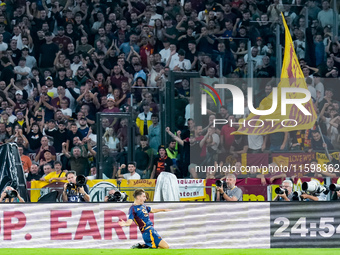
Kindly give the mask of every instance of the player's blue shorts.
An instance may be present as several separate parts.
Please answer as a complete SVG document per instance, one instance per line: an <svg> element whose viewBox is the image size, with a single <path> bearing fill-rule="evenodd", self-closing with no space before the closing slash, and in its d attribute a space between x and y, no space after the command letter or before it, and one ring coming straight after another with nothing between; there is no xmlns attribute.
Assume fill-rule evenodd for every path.
<svg viewBox="0 0 340 255"><path fill-rule="evenodd" d="M148 227L150 228L146 229L142 235L144 241L146 245L152 248L158 248L158 246L160 242L162 239L155 229L152 227Z"/></svg>

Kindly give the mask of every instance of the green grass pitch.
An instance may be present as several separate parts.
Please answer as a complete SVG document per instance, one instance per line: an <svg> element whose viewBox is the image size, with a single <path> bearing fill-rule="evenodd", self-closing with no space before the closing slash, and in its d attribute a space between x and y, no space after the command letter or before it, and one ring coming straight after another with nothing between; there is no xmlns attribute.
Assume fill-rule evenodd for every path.
<svg viewBox="0 0 340 255"><path fill-rule="evenodd" d="M184 255L188 254L203 255L209 254L218 255L226 254L231 255L259 255L257 254L266 255L278 254L283 255L290 255L294 254L305 255L317 254L319 255L340 254L340 249L180 249L158 250L153 250L149 249L141 250L133 249L135 250L121 249L33 249L9 248L0 249L0 254L13 255L36 255L40 254L45 255L72 255L76 254L87 255L110 255L115 254L124 255L128 254L135 255L156 255L160 254L165 255Z"/></svg>

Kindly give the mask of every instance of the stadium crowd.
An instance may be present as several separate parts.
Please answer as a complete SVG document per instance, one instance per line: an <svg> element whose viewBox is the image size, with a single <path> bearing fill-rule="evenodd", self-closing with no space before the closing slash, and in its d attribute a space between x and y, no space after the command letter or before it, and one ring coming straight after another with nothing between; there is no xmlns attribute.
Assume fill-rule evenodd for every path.
<svg viewBox="0 0 340 255"><path fill-rule="evenodd" d="M194 172L195 165L211 165L224 163L228 157L236 158L242 153L255 153L265 151L308 151L325 150L322 135L329 150L340 150L340 108L340 82L339 78L340 58L340 39L332 34L334 15L338 15L340 3L336 3L338 10L333 10L329 1L305 0L217 0L149 0L145 1L133 0L101 1L74 0L11 1L5 0L0 3L0 49L1 53L0 78L0 143L13 142L18 144L28 181L43 178L57 166L58 170L74 170L79 175L96 176L96 140L102 139L103 166L104 178L117 178L117 174L124 175L117 166L128 163L123 155L127 150L127 118L113 120L105 117L102 121L103 137L97 137L96 113L132 112L136 127L136 174L134 178L157 178L161 171L168 171L172 167L178 177L206 178L209 174L202 176ZM229 104L218 109L208 102L208 119L202 123L190 118L190 82L184 78L176 81L175 103L176 130L165 129L172 139L168 145L162 145L159 113L164 106L159 104L159 94L164 92L170 71L179 72L197 72L211 85L221 77L229 78L245 92L245 79L249 77L247 65L254 64L252 78L270 79L276 75L276 44L284 44L284 31L280 15L283 11L292 35L297 55L318 113L321 130L305 130L261 136L235 136L230 134L237 129L228 125L216 128L211 125L214 118L234 120L244 116L232 116ZM260 85L256 105L276 86L272 81ZM275 39L278 24L281 35L280 43ZM251 42L251 56L248 55L248 41Z"/></svg>

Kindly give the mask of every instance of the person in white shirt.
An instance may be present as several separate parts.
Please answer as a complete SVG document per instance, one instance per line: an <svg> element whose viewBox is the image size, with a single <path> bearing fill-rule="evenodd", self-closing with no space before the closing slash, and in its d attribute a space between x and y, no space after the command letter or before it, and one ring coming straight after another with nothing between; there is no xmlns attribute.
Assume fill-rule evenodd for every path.
<svg viewBox="0 0 340 255"><path fill-rule="evenodd" d="M266 145L262 142L264 142L264 136L260 135L248 135L248 144L249 148L248 152L251 153L262 153L262 148Z"/></svg>
<svg viewBox="0 0 340 255"><path fill-rule="evenodd" d="M324 99L324 86L322 82L321 84L321 79L320 74L316 73L313 74L313 75L316 92L316 96L317 94L316 99L317 99L319 103Z"/></svg>
<svg viewBox="0 0 340 255"><path fill-rule="evenodd" d="M79 67L83 65L82 61L80 61L80 56L79 54L75 54L73 58L73 62L70 66L70 67L73 72L72 78L73 76L74 78L77 73Z"/></svg>
<svg viewBox="0 0 340 255"><path fill-rule="evenodd" d="M330 8L330 4L328 0L323 0L322 3L322 9L318 14L317 18L319 22L323 28L328 25L333 25L333 17L334 13L333 9Z"/></svg>
<svg viewBox="0 0 340 255"><path fill-rule="evenodd" d="M297 55L299 59L304 59L305 57L305 53L306 45L304 37L304 32L300 30L298 30L297 35L297 40L294 41L294 45Z"/></svg>
<svg viewBox="0 0 340 255"><path fill-rule="evenodd" d="M45 85L46 85L48 89L47 93L49 97L54 98L58 97L57 87L56 89L53 85L53 78L51 76L47 76L45 80Z"/></svg>
<svg viewBox="0 0 340 255"><path fill-rule="evenodd" d="M118 172L117 174L118 178L123 178L128 180L132 180L141 179L140 175L137 173L136 172L136 163L134 162L129 162L128 165L128 169L129 173L123 174L121 174L121 170L122 168L126 168L126 166L127 165L123 164L119 167Z"/></svg>
<svg viewBox="0 0 340 255"><path fill-rule="evenodd" d="M27 76L22 76L21 81L21 87L23 87L26 92L27 92L29 97L32 95L34 87L34 85L31 81Z"/></svg>
<svg viewBox="0 0 340 255"><path fill-rule="evenodd" d="M189 100L189 104L186 105L185 110L185 126L188 126L188 122L192 117L191 113L192 115L194 112L194 103L193 105L194 100L192 95L190 95Z"/></svg>
<svg viewBox="0 0 340 255"><path fill-rule="evenodd" d="M65 92L65 95L68 99L69 97L70 103L69 108L74 112L75 112L77 104L76 105L76 100L72 95L70 91L73 90L76 94L80 94L80 90L77 88L76 87L74 79L69 79L66 83L67 88Z"/></svg>
<svg viewBox="0 0 340 255"><path fill-rule="evenodd" d="M13 124L16 120L17 119L15 115L13 115L13 108L9 106L7 106L5 110L9 117L8 118L9 122Z"/></svg>
<svg viewBox="0 0 340 255"><path fill-rule="evenodd" d="M69 107L68 109L69 104L68 100L64 99L61 99L60 102L61 111L64 116L65 119L69 120L71 118L72 114L72 111Z"/></svg>
<svg viewBox="0 0 340 255"><path fill-rule="evenodd" d="M286 4L282 7L284 7L284 11L283 14L287 22L287 26L288 24L289 28L297 16L297 14L295 12L291 11L291 6L290 4Z"/></svg>
<svg viewBox="0 0 340 255"><path fill-rule="evenodd" d="M17 48L20 50L22 50L23 46L21 31L19 27L20 26L14 26L13 29L13 34L14 34L12 38L13 40L14 38L17 42Z"/></svg>
<svg viewBox="0 0 340 255"><path fill-rule="evenodd" d="M149 26L154 27L155 20L158 19L163 20L163 16L159 14L156 13L157 8L156 5L151 5L153 6L150 6L151 17L150 19Z"/></svg>
<svg viewBox="0 0 340 255"><path fill-rule="evenodd" d="M213 12L213 7L212 3L206 3L205 6L206 7L205 10L203 10L198 13L198 17L197 17L199 21L203 21L204 22L210 19L212 19L216 16L216 12L214 10Z"/></svg>
<svg viewBox="0 0 340 255"><path fill-rule="evenodd" d="M185 51L182 49L178 51L178 59L173 59L171 58L175 55L174 52L172 52L168 61L167 66L169 66L170 70L179 71L186 71L191 69L191 64L190 60L186 59L185 58Z"/></svg>
<svg viewBox="0 0 340 255"><path fill-rule="evenodd" d="M32 68L37 66L37 64L36 59L32 56L28 55L29 51L29 48L26 46L24 46L22 50L22 58L23 56L26 60L26 67L28 67L32 69Z"/></svg>
<svg viewBox="0 0 340 255"><path fill-rule="evenodd" d="M105 20L104 14L100 11L95 10L96 13L97 11L97 21L93 23L92 29L91 30L93 34L94 32L94 35L97 31L98 33L99 28L104 24Z"/></svg>
<svg viewBox="0 0 340 255"><path fill-rule="evenodd" d="M92 175L87 176L86 179L89 180L93 180L97 179L97 169L95 165L91 165L90 174ZM109 179L103 172L102 180L103 179Z"/></svg>
<svg viewBox="0 0 340 255"><path fill-rule="evenodd" d="M258 66L262 65L262 60L263 56L262 55L258 55L259 51L257 47L252 47L251 52L250 60L254 63L254 68L258 67ZM247 53L244 57L244 60L247 64L248 60L248 55Z"/></svg>
<svg viewBox="0 0 340 255"><path fill-rule="evenodd" d="M150 63L149 70L152 70L150 71L149 78L148 83L149 81L148 87L157 87L157 84L156 77L160 78L160 77L164 78L162 76L164 72L164 64L160 63L162 62L158 62L154 64L152 67ZM163 73L160 72L163 70Z"/></svg>
<svg viewBox="0 0 340 255"><path fill-rule="evenodd" d="M167 63L167 62L169 58L171 53L170 46L170 42L168 41L164 41L163 43L164 49L163 49L159 52L161 56L161 60L163 63Z"/></svg>
<svg viewBox="0 0 340 255"><path fill-rule="evenodd" d="M8 44L4 42L3 41L3 34L0 34L0 51L6 51L8 47Z"/></svg>
<svg viewBox="0 0 340 255"><path fill-rule="evenodd" d="M19 65L15 67L14 68L14 73L17 74L17 80L21 80L22 76L28 76L31 72L31 68L27 67L26 64L26 58L22 57L21 57L19 61Z"/></svg>
<svg viewBox="0 0 340 255"><path fill-rule="evenodd" d="M313 83L313 79L311 77L307 77L306 80L307 87L310 93L311 93L311 97L315 99L315 100L317 99L317 95L316 90L313 84L311 83Z"/></svg>

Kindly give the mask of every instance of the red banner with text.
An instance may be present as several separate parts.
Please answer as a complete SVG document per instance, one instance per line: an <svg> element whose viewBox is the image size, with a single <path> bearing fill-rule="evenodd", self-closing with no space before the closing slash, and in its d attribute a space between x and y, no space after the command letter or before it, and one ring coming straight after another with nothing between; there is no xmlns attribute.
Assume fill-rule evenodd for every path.
<svg viewBox="0 0 340 255"><path fill-rule="evenodd" d="M309 173L305 170L305 164L309 165L312 159L315 159L315 153L272 153L272 162L276 163L279 167L283 166L288 167L286 172L285 173L288 177L295 176L299 178L303 177L304 176Z"/></svg>

